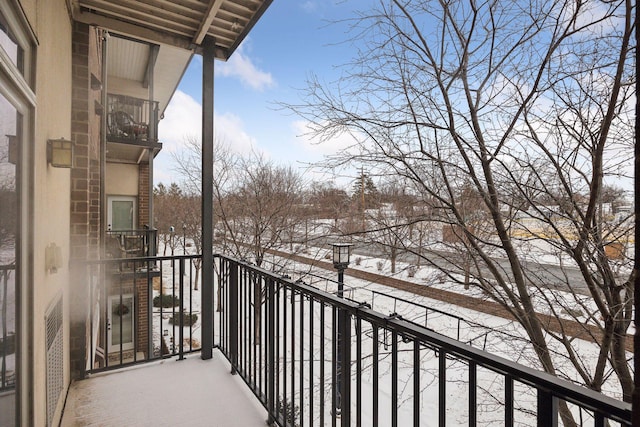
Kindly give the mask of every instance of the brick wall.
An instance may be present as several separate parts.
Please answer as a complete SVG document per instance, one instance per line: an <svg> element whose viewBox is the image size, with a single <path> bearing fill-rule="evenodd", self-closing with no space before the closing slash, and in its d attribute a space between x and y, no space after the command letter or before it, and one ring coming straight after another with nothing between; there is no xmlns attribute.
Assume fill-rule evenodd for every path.
<svg viewBox="0 0 640 427"><path fill-rule="evenodd" d="M86 363L86 357L89 301L86 272L80 261L99 257L100 227L100 164L99 160L100 146L100 116L96 113L95 102L100 90L91 87L91 74L100 77L101 68L99 52L101 45L97 30L89 25L75 22L72 37L72 85L71 138L74 143L74 161L71 173L70 204L70 255L75 281L71 285L71 292L73 296L71 308L70 349L71 376L75 379L83 376Z"/></svg>
<svg viewBox="0 0 640 427"><path fill-rule="evenodd" d="M88 60L89 44L89 25L74 23L72 42L72 121L71 125L72 133L71 137L74 142L74 163L71 173L71 258L75 260L85 259L87 255L88 242L89 208L89 141L90 137L88 116L90 77Z"/></svg>
<svg viewBox="0 0 640 427"><path fill-rule="evenodd" d="M74 142L74 162L71 172L71 206L70 227L71 257L75 272L76 283L72 283L73 302L70 308L71 312L70 345L70 369L72 378L82 378L85 367L86 341L87 326L84 314L88 303L88 297L82 285L85 279L83 268L73 261L83 260L87 258L89 241L89 148L90 136L88 114L90 79L88 59L89 45L89 25L75 23L73 28L72 45L72 133L71 137Z"/></svg>
<svg viewBox="0 0 640 427"><path fill-rule="evenodd" d="M141 230L144 225L150 223L149 216L149 163L141 163L139 166L138 193L138 225Z"/></svg>

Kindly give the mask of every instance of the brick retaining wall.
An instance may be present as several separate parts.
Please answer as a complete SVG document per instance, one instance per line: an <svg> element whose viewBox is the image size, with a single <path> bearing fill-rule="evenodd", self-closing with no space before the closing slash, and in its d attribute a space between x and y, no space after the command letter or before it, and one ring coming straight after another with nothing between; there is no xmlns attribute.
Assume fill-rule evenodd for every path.
<svg viewBox="0 0 640 427"><path fill-rule="evenodd" d="M506 309L496 302L419 284L356 269L349 269L345 271L346 275L426 297L483 313L515 321L515 317ZM563 332L572 337L596 343L602 339L602 332L597 326L583 324L567 319L560 319L549 315L538 313L538 317L544 328L555 333ZM329 270L335 270L331 262L318 260L274 250L269 250L272 254L317 267ZM625 346L627 351L633 352L633 335L627 335Z"/></svg>

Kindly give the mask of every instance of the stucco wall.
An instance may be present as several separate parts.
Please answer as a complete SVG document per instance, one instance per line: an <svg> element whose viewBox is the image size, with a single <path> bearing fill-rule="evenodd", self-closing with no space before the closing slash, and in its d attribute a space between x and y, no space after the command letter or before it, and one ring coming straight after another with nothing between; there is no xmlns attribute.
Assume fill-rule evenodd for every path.
<svg viewBox="0 0 640 427"><path fill-rule="evenodd" d="M138 196L138 165L127 164L107 163L106 173L105 182L106 180L105 190L107 195L132 196Z"/></svg>

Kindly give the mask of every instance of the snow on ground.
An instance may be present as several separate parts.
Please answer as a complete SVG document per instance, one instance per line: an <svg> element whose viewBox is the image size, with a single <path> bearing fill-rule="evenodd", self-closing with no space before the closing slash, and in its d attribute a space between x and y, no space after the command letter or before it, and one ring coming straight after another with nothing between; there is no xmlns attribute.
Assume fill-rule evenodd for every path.
<svg viewBox="0 0 640 427"><path fill-rule="evenodd" d="M72 382L61 422L61 427L90 426L118 427L123 426L176 426L187 425L191 427L227 427L231 426L260 427L265 425L266 412L252 395L240 378L229 374L229 364L219 351L214 350L212 359L205 361L194 355L182 361L166 360L136 366L118 371L92 375L90 380Z"/></svg>
<svg viewBox="0 0 640 427"><path fill-rule="evenodd" d="M404 318L421 324L427 321L427 326L435 331L503 357L539 369L539 364L522 327L516 322L467 309L355 278L345 276L345 297L358 301L368 302L377 311L383 314L399 313ZM421 284L460 292L480 298L485 298L477 289L464 290L459 286L441 279L437 271L428 267L419 267L411 278L407 265L398 263L398 273L391 275L389 262L374 257L361 257L357 265L353 260L349 268L356 268ZM447 377L448 415L452 424L464 424L468 417L466 400L468 367L462 362L448 361ZM486 370L478 374L479 387L478 406L482 424L487 425L503 416L498 413L500 396L504 396L504 379ZM280 274L289 274L294 280L304 276L304 281L328 292L337 292L334 272L289 262L284 267L281 260L269 256L266 262L280 265ZM438 362L435 352L426 352L422 357L421 382L424 386L420 404L423 413L435 413L438 403L436 371ZM380 413L389 416L391 403L390 357L384 356L382 350L380 365ZM523 411L516 409L516 417L525 425L534 424L526 408L535 407L535 395L524 386L517 385L518 403ZM166 330L167 345L178 340L178 327L168 322L171 314L165 313L161 323L159 314L154 315L154 341L158 342ZM560 376L579 382L581 381L564 355L564 349L551 342ZM410 388L412 369L411 351L399 351L399 376L403 389ZM574 347L584 360L586 366L594 365L597 355L597 345L574 339ZM190 299L193 312L198 314L199 318L192 329L185 328L184 334L200 343L200 292L193 290ZM178 293L179 273L167 265L162 271L164 294ZM400 426L410 422L412 415L412 400L402 400L402 392L399 410ZM363 393L370 394L373 382L371 365L363 369ZM326 259L327 248L309 248L307 256L317 259ZM370 423L373 410L370 399L363 401L364 424ZM605 393L619 398L618 387L614 380L605 385ZM298 364L293 364L296 377L308 375ZM372 338L370 329L362 331L362 335ZM314 336L315 347L319 349L319 336ZM330 373L330 362L325 362L325 371ZM379 336L379 342L384 343L388 336ZM306 325L305 338L312 334ZM420 425L431 425L429 419ZM314 357L314 363L319 363L319 357ZM331 396L326 395L326 401L331 402ZM317 408L314 418L320 417Z"/></svg>
<svg viewBox="0 0 640 427"><path fill-rule="evenodd" d="M428 314L428 327L442 334L472 345L513 361L535 368L540 369L539 362L529 342L526 333L519 323L513 321L402 291L345 275L345 296L359 302L368 302L376 310L384 314L397 313L410 320L423 325L426 315L422 305L447 313L452 316ZM456 292L475 297L480 300L487 299L478 288L472 287L466 291L462 285L443 280L437 270L424 266L417 269L413 278L409 274L409 265L398 262L396 268L397 274L391 274L389 261L372 257L361 257L357 266L354 258L348 269L354 268L423 285ZM324 280L300 273L309 271L309 266L292 262L287 265L287 272L292 278L304 277L304 281L328 292L337 292L336 274L322 269L311 270L312 274L330 278ZM581 384L582 380L566 355L566 349L550 337L548 341L560 376ZM598 347L594 343L575 339L571 344L585 366L592 372L597 359ZM309 247L307 257L318 259L331 259L330 249ZM611 380L604 385L603 392L617 398L621 398L618 382ZM574 295L556 290L551 292L557 300L573 301ZM541 297L537 302L537 311L548 314L552 312ZM554 308L559 314L562 308L558 304ZM452 315L466 320L459 323ZM412 303L401 302L395 298L407 300ZM630 364L633 355L629 353ZM380 293L390 295L385 298ZM586 301L587 306L593 302ZM572 318L566 314L567 320Z"/></svg>
<svg viewBox="0 0 640 427"><path fill-rule="evenodd" d="M184 299L182 303L185 311L185 319L188 312L198 317L192 325L183 327L183 348L186 353L190 348L199 349L201 345L201 295L199 283L197 290L195 284L195 269L191 261L187 260L185 264L185 274L183 280ZM179 352L179 340L180 330L178 320L180 306L169 308L153 307L153 340L158 356L160 351L160 341L164 339L169 352ZM178 261L162 261L161 266L161 272L162 294L178 297L180 293L180 269ZM154 286L153 298L158 297L160 293L160 287ZM172 322L175 315L176 322Z"/></svg>

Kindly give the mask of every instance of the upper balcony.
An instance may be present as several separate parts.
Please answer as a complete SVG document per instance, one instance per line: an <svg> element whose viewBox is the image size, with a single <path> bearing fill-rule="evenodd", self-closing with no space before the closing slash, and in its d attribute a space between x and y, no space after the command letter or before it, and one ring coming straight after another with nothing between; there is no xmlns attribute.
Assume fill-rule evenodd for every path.
<svg viewBox="0 0 640 427"><path fill-rule="evenodd" d="M204 316L207 303L198 298L196 272L203 258L192 255L92 262L87 266L93 279L89 318L93 336L87 353L103 362L88 364L86 373L93 378L72 385L62 425L72 425L76 419L103 425L157 424L187 422L191 425L210 425L214 420L221 425L263 425L265 417L270 424L282 426L339 426L508 425L554 426L561 425L631 425L630 405L508 360L443 335L395 314L387 315L372 310L367 304L350 300L339 292L329 293L228 257L214 256L213 283L203 285L213 291L214 360L153 364L148 368L122 371L107 377L97 375L100 371L175 357L182 361L190 352L199 350L199 339L204 333L196 315ZM160 283L148 279L149 268L136 268L137 278L124 273L99 281L105 266L131 261L142 267L154 263L161 276ZM99 400L101 405L82 405L86 395ZM96 350L107 343L111 348L107 359ZM151 300L170 300L169 308L152 304ZM171 407L158 408L155 402L171 400ZM239 376L220 375L224 368ZM263 406L256 411L256 401ZM243 394L250 390L254 397Z"/></svg>
<svg viewBox="0 0 640 427"><path fill-rule="evenodd" d="M15 326L12 321L10 324L8 321L14 319L15 315L14 310L15 286L15 264L8 265L0 265L0 370L0 395L14 390L16 381L15 374L15 352L16 348L15 335Z"/></svg>
<svg viewBox="0 0 640 427"><path fill-rule="evenodd" d="M108 230L106 234L105 249L107 257L113 259L148 257L155 257L157 254L157 230L152 228L145 228L138 230Z"/></svg>
<svg viewBox="0 0 640 427"><path fill-rule="evenodd" d="M15 282L16 267L14 263L6 265L0 265L0 425L13 425L14 421L13 416L13 409L16 399L16 353L17 343L16 339L15 308L15 299L16 295Z"/></svg>
<svg viewBox="0 0 640 427"><path fill-rule="evenodd" d="M162 147L157 138L158 132L158 102L122 95L107 94L106 123L107 159L113 161L126 161L138 163L143 158L148 158L149 150L155 155Z"/></svg>

